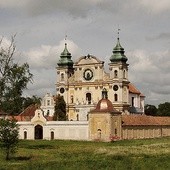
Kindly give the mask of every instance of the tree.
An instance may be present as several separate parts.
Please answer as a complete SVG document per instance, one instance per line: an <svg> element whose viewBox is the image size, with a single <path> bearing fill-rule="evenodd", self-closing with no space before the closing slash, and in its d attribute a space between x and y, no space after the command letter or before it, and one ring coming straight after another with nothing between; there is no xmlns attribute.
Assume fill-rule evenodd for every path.
<svg viewBox="0 0 170 170"><path fill-rule="evenodd" d="M55 110L53 120L64 121L66 120L66 104L64 100L63 96L57 95L55 99Z"/></svg>
<svg viewBox="0 0 170 170"><path fill-rule="evenodd" d="M164 102L166 103L159 104L158 107L158 115L161 116L170 116L170 103L168 102Z"/></svg>
<svg viewBox="0 0 170 170"><path fill-rule="evenodd" d="M27 88L27 84L32 81L32 75L29 70L29 65L26 63L19 65L18 63L14 63L14 56L16 49L15 42L14 40L15 36L12 36L10 45L8 46L4 46L3 43L3 39L1 39L0 44L0 108L6 112L10 114L16 114L21 112L22 110L22 104L23 100L22 96L23 90Z"/></svg>
<svg viewBox="0 0 170 170"><path fill-rule="evenodd" d="M1 144L0 146L4 149L6 156L6 160L9 160L10 159L10 155L15 153L17 149L17 145L19 140L19 129L18 125L15 120L10 120L0 119L0 140Z"/></svg>
<svg viewBox="0 0 170 170"><path fill-rule="evenodd" d="M36 95L31 96L33 97L29 97L23 98L23 107L22 105L23 109L25 109L29 106L33 104L36 104L41 105L41 98L36 96Z"/></svg>
<svg viewBox="0 0 170 170"><path fill-rule="evenodd" d="M155 107L157 106L146 104L144 108L145 110L145 114L148 115L156 116L157 114L157 110L159 110Z"/></svg>

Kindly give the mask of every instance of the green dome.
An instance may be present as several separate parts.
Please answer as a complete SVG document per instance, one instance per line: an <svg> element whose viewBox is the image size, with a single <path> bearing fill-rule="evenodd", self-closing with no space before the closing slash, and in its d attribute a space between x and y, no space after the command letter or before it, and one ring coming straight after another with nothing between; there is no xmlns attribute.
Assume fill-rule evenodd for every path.
<svg viewBox="0 0 170 170"><path fill-rule="evenodd" d="M65 47L63 52L61 53L59 62L57 63L59 67L60 66L73 66L74 63L73 62L71 59L72 55L71 57L71 52L70 54L67 48L67 44L65 42Z"/></svg>
<svg viewBox="0 0 170 170"><path fill-rule="evenodd" d="M126 56L124 54L125 50L124 52L124 48L120 45L119 37L117 40L117 43L113 50L113 54L110 58L111 63L112 62L116 62L119 61L126 62L128 60Z"/></svg>

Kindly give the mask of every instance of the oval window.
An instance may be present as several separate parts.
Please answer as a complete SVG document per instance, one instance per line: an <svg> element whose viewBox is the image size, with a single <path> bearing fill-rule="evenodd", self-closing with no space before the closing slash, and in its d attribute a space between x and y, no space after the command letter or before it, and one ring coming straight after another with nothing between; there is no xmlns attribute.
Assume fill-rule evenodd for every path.
<svg viewBox="0 0 170 170"><path fill-rule="evenodd" d="M64 93L65 89L64 91L64 88L60 88L60 93Z"/></svg>

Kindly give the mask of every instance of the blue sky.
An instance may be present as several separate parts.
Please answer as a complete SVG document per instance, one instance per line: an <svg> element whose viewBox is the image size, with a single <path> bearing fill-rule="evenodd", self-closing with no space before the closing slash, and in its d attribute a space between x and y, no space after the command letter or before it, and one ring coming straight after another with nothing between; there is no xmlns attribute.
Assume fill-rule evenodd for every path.
<svg viewBox="0 0 170 170"><path fill-rule="evenodd" d="M112 50L116 43L117 35L117 29L120 28L120 41L125 50L125 53L128 58L129 68L129 79L140 91L146 95L146 103L157 105L166 101L170 102L170 24L169 20L170 14L170 0L164 0L160 1L156 0L101 0L59 0L0 0L0 20L1 24L0 31L0 35L8 45L11 35L17 34L16 39L17 53L15 60L18 62L28 62L30 66L31 71L34 75L34 83L29 85L24 95L35 95L42 96L48 92L55 94L56 72L55 68L60 55L64 47L64 37L67 35L68 48L72 55L74 61L82 55L92 54L105 62L106 68L110 60L109 59L112 54Z"/></svg>

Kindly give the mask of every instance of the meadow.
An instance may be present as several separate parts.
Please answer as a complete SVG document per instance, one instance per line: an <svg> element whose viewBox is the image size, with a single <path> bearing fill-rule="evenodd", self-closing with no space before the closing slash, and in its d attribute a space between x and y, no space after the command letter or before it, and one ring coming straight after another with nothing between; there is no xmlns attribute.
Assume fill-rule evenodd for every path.
<svg viewBox="0 0 170 170"><path fill-rule="evenodd" d="M76 141L72 141L54 140L50 141L44 140L36 140L32 141L26 140L21 140L19 143L18 152L14 155L10 161L5 161L4 154L1 149L0 156L0 170L55 170L59 169L64 170L101 170L103 169L112 170L170 170L170 138L161 138L159 139L131 140L118 141L110 143L98 142Z"/></svg>

